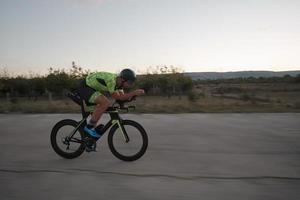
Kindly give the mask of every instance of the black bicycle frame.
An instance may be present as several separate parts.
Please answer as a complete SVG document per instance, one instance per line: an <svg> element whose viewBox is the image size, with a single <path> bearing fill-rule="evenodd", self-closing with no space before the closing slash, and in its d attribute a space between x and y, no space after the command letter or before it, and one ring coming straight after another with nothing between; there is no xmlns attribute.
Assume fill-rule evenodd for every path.
<svg viewBox="0 0 300 200"><path fill-rule="evenodd" d="M79 122L78 126L70 133L68 137L70 140L71 141L75 142L82 143L82 141L72 137L74 136L74 135L79 128L83 128L87 124L87 120L88 116L92 113L85 111L85 105L86 107L84 100L82 100L76 91L75 92L71 92L67 93L67 96L73 100L73 101L79 105L80 105L83 119ZM123 125L122 124L122 120L119 115L117 108L111 107L109 107L105 112L109 114L111 118L109 122L105 123L107 124L102 128L102 133L104 134L112 125L116 124L120 127L126 143L128 143L130 139L129 138L127 133Z"/></svg>
<svg viewBox="0 0 300 200"><path fill-rule="evenodd" d="M106 123L102 129L102 133L104 134L107 130L111 128L112 125L116 124L120 127L126 143L128 143L130 140L128 135L123 125L122 124L122 120L117 110L111 107L105 112L108 113L110 115L111 119ZM75 142L82 143L82 141L72 137L76 134L76 132L79 128L83 128L87 123L87 119L90 113L87 116L85 112L83 115L83 119L79 122L78 126L72 131L68 137L71 140L69 141Z"/></svg>

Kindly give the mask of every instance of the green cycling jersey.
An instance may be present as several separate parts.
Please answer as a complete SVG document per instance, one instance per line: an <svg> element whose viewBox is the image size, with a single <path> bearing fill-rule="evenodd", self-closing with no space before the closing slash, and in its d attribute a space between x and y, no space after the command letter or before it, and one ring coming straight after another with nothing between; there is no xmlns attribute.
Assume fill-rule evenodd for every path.
<svg viewBox="0 0 300 200"><path fill-rule="evenodd" d="M116 86L117 74L115 74L107 72L96 72L91 74L86 77L86 82L87 86L88 86L101 93L108 92L111 94L112 93L116 91L117 91Z"/></svg>

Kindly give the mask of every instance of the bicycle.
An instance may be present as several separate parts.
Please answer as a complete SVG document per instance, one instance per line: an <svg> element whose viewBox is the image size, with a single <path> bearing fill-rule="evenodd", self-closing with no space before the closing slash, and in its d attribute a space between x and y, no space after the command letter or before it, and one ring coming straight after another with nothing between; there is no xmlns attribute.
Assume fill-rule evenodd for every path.
<svg viewBox="0 0 300 200"><path fill-rule="evenodd" d="M135 97L131 98L133 99L122 101L116 100L114 104L104 112L109 114L111 119L104 125L100 124L95 129L99 131L103 134L110 129L108 136L108 144L112 154L122 161L134 161L142 157L146 152L148 145L148 137L144 128L138 123L132 120L123 120L119 115L119 110L124 110L128 112L131 109L135 109L135 106L125 106L126 103L133 101ZM56 123L52 129L50 138L52 147L57 154L64 158L69 159L77 158L85 151L87 143L90 139L84 131L83 129L87 123L87 119L91 113L85 109L86 106L90 106L92 104L87 104L76 91L72 91L65 94L81 107L82 118L79 122L71 119L65 119ZM63 136L59 136L62 132Z"/></svg>

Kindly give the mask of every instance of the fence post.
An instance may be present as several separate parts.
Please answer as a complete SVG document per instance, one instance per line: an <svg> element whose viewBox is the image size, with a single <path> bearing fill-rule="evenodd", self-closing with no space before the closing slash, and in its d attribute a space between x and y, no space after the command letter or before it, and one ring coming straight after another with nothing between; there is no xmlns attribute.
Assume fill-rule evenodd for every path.
<svg viewBox="0 0 300 200"><path fill-rule="evenodd" d="M10 102L10 93L8 91L6 94L6 98L7 102Z"/></svg>
<svg viewBox="0 0 300 200"><path fill-rule="evenodd" d="M52 99L52 93L50 92L48 92L48 99L51 103Z"/></svg>

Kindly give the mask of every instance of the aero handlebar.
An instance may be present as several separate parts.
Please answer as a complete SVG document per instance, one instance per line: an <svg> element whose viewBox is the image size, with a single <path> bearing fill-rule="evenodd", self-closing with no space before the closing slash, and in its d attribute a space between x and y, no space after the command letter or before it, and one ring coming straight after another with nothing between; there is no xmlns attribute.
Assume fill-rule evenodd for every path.
<svg viewBox="0 0 300 200"><path fill-rule="evenodd" d="M131 109L135 110L135 106L125 106L125 104L133 101L137 99L135 98L138 96L133 96L133 97L127 100L116 100L114 104L113 105L114 108L124 110L129 111L129 109ZM117 104L120 106L115 106L115 104Z"/></svg>

